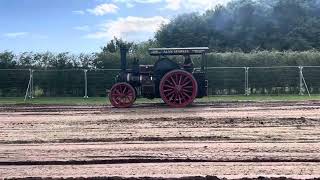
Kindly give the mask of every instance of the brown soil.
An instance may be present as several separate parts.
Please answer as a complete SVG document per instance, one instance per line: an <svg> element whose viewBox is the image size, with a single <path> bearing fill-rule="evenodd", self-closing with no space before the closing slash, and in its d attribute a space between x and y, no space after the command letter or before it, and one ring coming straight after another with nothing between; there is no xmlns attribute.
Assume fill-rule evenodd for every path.
<svg viewBox="0 0 320 180"><path fill-rule="evenodd" d="M82 177L112 177L120 179L128 177L176 178L201 176L202 180L212 176L220 178L256 178L260 176L270 177L307 178L315 178L320 177L320 101L307 101L305 102L282 102L264 103L260 102L234 103L199 104L183 109L174 109L161 105L142 105L127 109L116 109L106 106L0 106L0 178L50 177L59 178Z"/></svg>

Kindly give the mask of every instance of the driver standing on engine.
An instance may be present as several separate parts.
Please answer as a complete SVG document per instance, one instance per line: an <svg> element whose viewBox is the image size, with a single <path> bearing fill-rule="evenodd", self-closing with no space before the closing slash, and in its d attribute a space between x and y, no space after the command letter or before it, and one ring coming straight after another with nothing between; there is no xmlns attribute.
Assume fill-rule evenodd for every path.
<svg viewBox="0 0 320 180"><path fill-rule="evenodd" d="M185 60L183 66L184 69L189 72L192 73L194 68L194 65L190 56L191 55L184 55Z"/></svg>

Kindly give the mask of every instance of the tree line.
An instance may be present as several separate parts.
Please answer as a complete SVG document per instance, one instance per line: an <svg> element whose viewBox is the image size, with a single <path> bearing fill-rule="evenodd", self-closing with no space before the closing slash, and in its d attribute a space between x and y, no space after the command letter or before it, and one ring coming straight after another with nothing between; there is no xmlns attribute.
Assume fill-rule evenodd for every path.
<svg viewBox="0 0 320 180"><path fill-rule="evenodd" d="M163 26L156 34L155 38L161 46L167 47L208 46L216 52L237 51L250 52L253 50L274 50L283 51L287 50L300 51L315 49L319 50L320 46L320 0L233 0L225 6L216 6L215 9L209 10L203 14L196 13L198 12L179 15L168 24Z"/></svg>
<svg viewBox="0 0 320 180"><path fill-rule="evenodd" d="M129 49L128 60L129 62L135 58L140 59L142 63L148 63L146 64L154 63L152 57L148 55L148 49L151 47L159 47L154 40L150 40L145 42L140 43L126 42L117 38L115 38L109 42L108 42L106 46L102 47L100 52L85 54L86 53L75 54L68 52L54 53L49 51L45 52L29 52L15 53L11 51L4 51L0 52L0 69L30 69L28 68L37 69L104 69L119 68L120 64L120 46L126 45Z"/></svg>

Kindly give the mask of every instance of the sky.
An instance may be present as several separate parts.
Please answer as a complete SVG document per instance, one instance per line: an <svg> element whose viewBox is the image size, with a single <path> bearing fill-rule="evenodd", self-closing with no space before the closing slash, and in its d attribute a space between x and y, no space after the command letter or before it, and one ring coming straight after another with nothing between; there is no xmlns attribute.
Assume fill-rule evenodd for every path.
<svg viewBox="0 0 320 180"><path fill-rule="evenodd" d="M142 42L154 37L154 32L158 30L162 24L167 24L173 18L179 14L196 11L201 12L214 7L218 4L225 4L231 0L0 0L0 51L24 52L25 51L42 52L46 51L59 52L87 53L99 51L102 46L115 37L121 38L128 41Z"/></svg>

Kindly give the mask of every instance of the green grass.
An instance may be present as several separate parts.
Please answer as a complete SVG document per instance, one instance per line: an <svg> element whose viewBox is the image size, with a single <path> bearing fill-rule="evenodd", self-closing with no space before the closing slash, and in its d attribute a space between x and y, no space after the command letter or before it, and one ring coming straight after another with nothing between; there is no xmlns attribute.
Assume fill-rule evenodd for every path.
<svg viewBox="0 0 320 180"><path fill-rule="evenodd" d="M110 104L106 97L94 97L86 99L79 97L43 97L39 98L29 99L24 103L24 98L20 97L2 97L0 100L0 105L17 105L21 104L27 105L31 104L36 105L105 105ZM240 96L215 96L205 97L201 99L197 99L196 102L219 102L252 101L262 102L285 101L301 101L316 100L320 100L320 95L314 95L310 97L306 96L290 95L280 95L268 96L260 95L244 96L238 95ZM135 104L148 103L158 103L163 102L159 99L150 100L142 98L138 98Z"/></svg>

